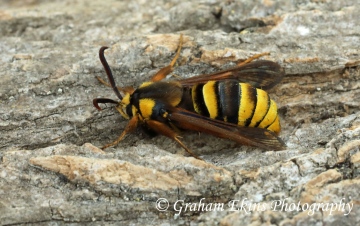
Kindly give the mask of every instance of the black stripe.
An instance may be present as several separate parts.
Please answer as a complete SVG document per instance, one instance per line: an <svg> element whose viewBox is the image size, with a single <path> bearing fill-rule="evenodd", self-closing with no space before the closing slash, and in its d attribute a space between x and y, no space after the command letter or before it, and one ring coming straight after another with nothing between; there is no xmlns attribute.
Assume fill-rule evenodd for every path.
<svg viewBox="0 0 360 226"><path fill-rule="evenodd" d="M268 101L267 104L267 110L265 114L262 119L258 121L254 127L258 127L261 122L263 121L268 112L270 108L270 98L268 94L266 92Z"/></svg>
<svg viewBox="0 0 360 226"><path fill-rule="evenodd" d="M217 111L216 115L217 115L215 119L219 120L223 120L223 114L222 110L223 106L222 106L224 95L222 92L221 87L221 82L218 81L214 83L214 87L213 87L216 99Z"/></svg>
<svg viewBox="0 0 360 226"><path fill-rule="evenodd" d="M245 125L245 126L249 126L251 122L255 112L257 103L257 93L256 88L255 88L251 86L249 86L247 90L242 90L242 92L247 92L249 93L249 97L250 101L253 101L254 103L254 108L252 112L252 114L247 120L246 118Z"/></svg>
<svg viewBox="0 0 360 226"><path fill-rule="evenodd" d="M265 127L265 129L269 128L276 120L278 117L278 113L275 118L270 124Z"/></svg>
<svg viewBox="0 0 360 226"><path fill-rule="evenodd" d="M208 110L205 104L203 93L203 88L204 84L198 84L194 89L195 95L193 97L193 102L198 106L199 110L199 112L198 113L204 116L209 117L210 115Z"/></svg>
<svg viewBox="0 0 360 226"><path fill-rule="evenodd" d="M227 80L219 82L218 86L218 90L219 96L218 95L220 105L219 112L220 110L222 117L222 121L226 116L228 122L236 124L238 123L238 114L240 102L240 94L239 85L238 81L234 80Z"/></svg>

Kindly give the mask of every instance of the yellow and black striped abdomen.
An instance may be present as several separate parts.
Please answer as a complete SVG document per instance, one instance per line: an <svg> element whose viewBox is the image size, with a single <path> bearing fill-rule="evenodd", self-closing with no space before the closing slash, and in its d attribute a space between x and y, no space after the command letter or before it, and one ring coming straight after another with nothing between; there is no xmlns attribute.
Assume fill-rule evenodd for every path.
<svg viewBox="0 0 360 226"><path fill-rule="evenodd" d="M192 99L194 108L197 113L211 118L237 124L241 126L265 128L278 134L281 130L276 103L270 99L269 95L263 90L252 87L250 84L244 83L240 83L235 80L224 80L222 81L210 81L204 84L198 84L192 88Z"/></svg>

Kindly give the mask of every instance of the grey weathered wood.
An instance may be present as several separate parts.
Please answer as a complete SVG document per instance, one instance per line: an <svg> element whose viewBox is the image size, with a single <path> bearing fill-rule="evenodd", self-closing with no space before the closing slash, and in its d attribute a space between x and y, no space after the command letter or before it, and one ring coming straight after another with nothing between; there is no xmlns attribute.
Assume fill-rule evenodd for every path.
<svg viewBox="0 0 360 226"><path fill-rule="evenodd" d="M159 1L80 1L63 2L29 1L8 1L0 3L0 134L0 224L100 223L147 224L157 225L168 222L177 225L203 222L207 225L220 223L234 225L240 222L244 224L337 224L354 225L359 222L359 131L360 87L359 76L360 54L360 29L359 4L354 1L243 1L205 1L197 2ZM193 132L183 133L183 142L204 159L205 163L189 158L177 144L164 137L149 138L140 130L124 139L118 146L102 152L97 148L116 139L127 123L110 105L99 113L92 105L92 99L98 97L116 98L111 89L100 84L94 76L106 77L98 58L98 49L104 45L109 45L106 55L119 86L138 86L171 60L176 49L180 32L184 35L184 46L174 75L188 77L228 67L257 53L270 52L265 58L278 62L284 67L287 74L283 82L269 92L279 106L283 129L281 136L289 147L286 151L274 152L239 146L232 142ZM167 198L173 205L178 198L187 203L197 203L202 197L207 202L226 203L230 200L251 200L256 203L269 204L275 200L288 198L289 203L306 203L337 202L354 202L354 207L348 217L341 212L331 214L319 211L309 214L298 211L235 211L201 212L188 210L178 217L173 207L164 212L157 211L155 201L159 198Z"/></svg>

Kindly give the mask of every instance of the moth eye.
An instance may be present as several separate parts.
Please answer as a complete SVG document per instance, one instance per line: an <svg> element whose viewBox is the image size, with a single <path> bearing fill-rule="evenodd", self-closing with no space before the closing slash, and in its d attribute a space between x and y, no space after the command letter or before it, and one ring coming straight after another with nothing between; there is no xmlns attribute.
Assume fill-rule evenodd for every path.
<svg viewBox="0 0 360 226"><path fill-rule="evenodd" d="M130 104L126 105L125 109L126 107L125 111L128 116L131 117L133 116L132 111L132 106L133 105Z"/></svg>

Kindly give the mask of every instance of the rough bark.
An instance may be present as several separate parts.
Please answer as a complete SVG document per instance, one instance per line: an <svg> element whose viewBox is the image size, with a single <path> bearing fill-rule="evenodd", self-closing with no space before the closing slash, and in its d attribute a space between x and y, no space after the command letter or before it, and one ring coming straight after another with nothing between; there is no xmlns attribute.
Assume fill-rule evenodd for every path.
<svg viewBox="0 0 360 226"><path fill-rule="evenodd" d="M53 1L30 0L26 1L3 1L0 5L0 131L0 224L7 224L120 224L141 224L156 225L169 222L175 225L203 224L208 225L262 225L266 224L283 225L303 224L310 225L357 225L360 221L359 171L360 95L360 22L358 1L249 1L245 0L225 1L211 0L198 2L190 1ZM180 33L184 34L184 43L180 58L173 74L184 78L228 67L257 53L270 52L264 59L274 60L284 67L287 77L269 93L278 104L283 131L280 135L287 145L287 150L275 152L237 145L230 141L192 132L184 132L181 140L206 162L189 157L177 144L165 137L158 136L151 139L141 130L129 135L117 146L103 151L97 148L116 139L128 123L110 104L99 113L92 105L92 99L98 97L117 98L111 89L99 83L95 76L106 77L97 55L100 46L109 45L106 55L119 86L138 86L171 61L177 47ZM270 208L278 200L285 200L289 204L340 203L353 203L352 211L329 211L317 209L312 212L300 209L276 211ZM202 208L185 209L186 203L198 204L203 203L224 203L224 209L216 211ZM169 210L159 211L166 203L155 203L160 197L169 200Z"/></svg>

